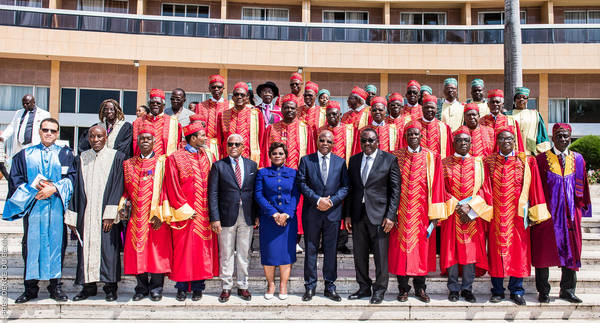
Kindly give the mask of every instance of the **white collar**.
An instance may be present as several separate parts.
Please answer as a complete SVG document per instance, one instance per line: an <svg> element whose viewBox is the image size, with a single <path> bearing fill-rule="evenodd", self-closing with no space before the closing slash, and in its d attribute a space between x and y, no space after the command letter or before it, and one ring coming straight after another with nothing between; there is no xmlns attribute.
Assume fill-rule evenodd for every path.
<svg viewBox="0 0 600 323"><path fill-rule="evenodd" d="M569 153L569 151L567 147L564 152L559 152L557 148L553 146L552 149L553 153L558 156L558 155L562 155L567 156Z"/></svg>
<svg viewBox="0 0 600 323"><path fill-rule="evenodd" d="M317 152L319 160L322 160L323 156L326 156L328 160L330 158L331 154L331 152L330 152L326 155L324 155L318 151Z"/></svg>
<svg viewBox="0 0 600 323"><path fill-rule="evenodd" d="M510 157L515 156L515 152L513 151L512 151L507 155L501 154L503 153L499 151L499 154L504 157L507 158L505 157Z"/></svg>
<svg viewBox="0 0 600 323"><path fill-rule="evenodd" d="M417 149L412 150L414 149L410 148L410 146L407 146L408 151L411 153L417 153L421 152L422 149L421 146L417 147Z"/></svg>
<svg viewBox="0 0 600 323"><path fill-rule="evenodd" d="M447 104L451 105L455 103L456 101L457 103L457 99L456 99L451 102L446 99L444 99L444 103Z"/></svg>
<svg viewBox="0 0 600 323"><path fill-rule="evenodd" d="M154 153L153 150L151 153L146 156L145 156L141 154L140 155L141 158L144 159L149 159L153 157Z"/></svg>
<svg viewBox="0 0 600 323"><path fill-rule="evenodd" d="M376 123L373 119L372 124L374 126L384 126L385 124L385 119L380 122L382 123Z"/></svg>
<svg viewBox="0 0 600 323"><path fill-rule="evenodd" d="M415 107L419 106L418 101L415 105L411 105L411 104L407 102L406 105L406 106L411 107Z"/></svg>
<svg viewBox="0 0 600 323"><path fill-rule="evenodd" d="M435 116L433 119L429 120L425 119L424 115L422 118L422 120L426 123L430 123L434 121L435 120Z"/></svg>
<svg viewBox="0 0 600 323"><path fill-rule="evenodd" d="M222 95L221 97L218 101L214 99L215 98L211 96L210 99L211 101L220 103L223 102L224 102L224 98Z"/></svg>
<svg viewBox="0 0 600 323"><path fill-rule="evenodd" d="M454 155L455 157L462 158L466 158L470 157L470 154L468 153L464 156L459 154L455 152Z"/></svg>
<svg viewBox="0 0 600 323"><path fill-rule="evenodd" d="M240 164L240 166L243 162L243 158L240 154L240 157L238 157L238 161ZM234 158L230 156L228 156L233 164L234 163L236 162L235 158Z"/></svg>
<svg viewBox="0 0 600 323"><path fill-rule="evenodd" d="M372 159L373 161L376 157L379 149L377 149L370 155L365 155L367 154L363 153L363 160L367 160L366 159L367 156L372 157Z"/></svg>
<svg viewBox="0 0 600 323"><path fill-rule="evenodd" d="M356 112L360 112L365 106L364 104L359 107L353 110Z"/></svg>

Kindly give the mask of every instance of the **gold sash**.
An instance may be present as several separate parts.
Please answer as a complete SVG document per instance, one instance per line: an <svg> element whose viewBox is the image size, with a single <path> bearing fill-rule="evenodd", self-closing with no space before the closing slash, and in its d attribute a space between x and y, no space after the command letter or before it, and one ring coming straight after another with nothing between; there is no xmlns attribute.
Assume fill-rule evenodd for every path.
<svg viewBox="0 0 600 323"><path fill-rule="evenodd" d="M307 126L305 122L301 121L299 121L298 137L299 143L299 159L307 154L307 145L308 135Z"/></svg>
<svg viewBox="0 0 600 323"><path fill-rule="evenodd" d="M389 124L389 150L390 152L396 150L397 134L396 125L394 124Z"/></svg>
<svg viewBox="0 0 600 323"><path fill-rule="evenodd" d="M352 156L352 152L354 141L354 131L353 124L346 124L345 127L345 145L346 143L345 151L346 149L345 154L347 166L348 166L350 157Z"/></svg>
<svg viewBox="0 0 600 323"><path fill-rule="evenodd" d="M179 123L177 117L173 116L170 116L169 121L169 131L168 138L166 155L168 156L177 151L179 142L178 141L178 128Z"/></svg>
<svg viewBox="0 0 600 323"><path fill-rule="evenodd" d="M447 155L446 156L447 148L447 131L446 124L443 122L438 122L439 129L440 135L440 157L444 159Z"/></svg>
<svg viewBox="0 0 600 323"><path fill-rule="evenodd" d="M426 156L427 160L427 176L428 198L428 218L431 220L437 219L442 220L447 218L448 216L445 203L432 203L432 195L433 183L435 171L435 157L432 153L428 151Z"/></svg>
<svg viewBox="0 0 600 323"><path fill-rule="evenodd" d="M258 164L260 162L261 150L260 152L259 133L259 110L252 108L250 116L250 159Z"/></svg>

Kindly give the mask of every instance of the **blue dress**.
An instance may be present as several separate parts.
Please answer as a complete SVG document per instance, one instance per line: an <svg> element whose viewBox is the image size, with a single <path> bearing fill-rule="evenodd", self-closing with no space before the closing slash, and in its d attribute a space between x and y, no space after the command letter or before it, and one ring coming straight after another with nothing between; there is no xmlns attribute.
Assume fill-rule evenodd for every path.
<svg viewBox="0 0 600 323"><path fill-rule="evenodd" d="M297 187L296 176L296 170L284 166L280 167L272 167L263 168L259 170L256 177L255 186L255 199L260 209L260 222L259 229L261 260L262 265L273 266L285 265L294 263L296 259L297 219L296 214L296 210L299 198L299 191ZM287 214L290 216L285 227L278 226L272 215L278 212Z"/></svg>

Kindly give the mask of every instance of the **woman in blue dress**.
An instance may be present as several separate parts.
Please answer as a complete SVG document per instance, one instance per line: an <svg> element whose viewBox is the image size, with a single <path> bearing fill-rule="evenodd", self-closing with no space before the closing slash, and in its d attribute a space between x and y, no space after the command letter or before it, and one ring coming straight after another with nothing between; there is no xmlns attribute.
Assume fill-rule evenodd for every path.
<svg viewBox="0 0 600 323"><path fill-rule="evenodd" d="M299 197L296 180L296 170L283 165L288 155L288 151L284 143L274 142L269 148L269 156L272 166L258 170L255 185L255 199L260 207L259 228L261 262L264 267L265 274L268 284L265 299L273 298L275 287L274 277L276 265L280 267L280 282L279 299L287 299L287 286L291 270L291 266L296 260L296 247L297 225L296 209Z"/></svg>

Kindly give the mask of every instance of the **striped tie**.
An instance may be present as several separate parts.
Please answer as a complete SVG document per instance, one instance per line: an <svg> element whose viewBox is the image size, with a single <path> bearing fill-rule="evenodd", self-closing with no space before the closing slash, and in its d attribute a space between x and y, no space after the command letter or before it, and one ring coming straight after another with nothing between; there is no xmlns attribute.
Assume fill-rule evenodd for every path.
<svg viewBox="0 0 600 323"><path fill-rule="evenodd" d="M240 188L242 187L242 179L241 172L239 164L239 158L235 159L235 174L236 180Z"/></svg>

